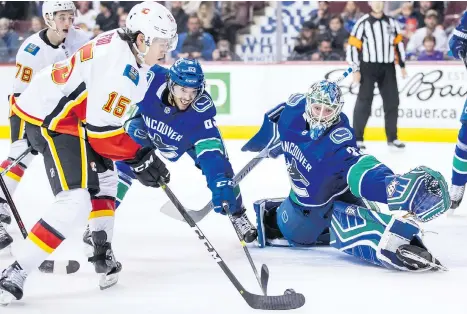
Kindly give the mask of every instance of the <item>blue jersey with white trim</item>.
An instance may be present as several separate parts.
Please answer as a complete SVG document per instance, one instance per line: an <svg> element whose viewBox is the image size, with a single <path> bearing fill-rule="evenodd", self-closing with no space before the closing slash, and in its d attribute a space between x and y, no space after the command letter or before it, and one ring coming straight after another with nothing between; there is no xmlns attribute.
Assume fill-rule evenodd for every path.
<svg viewBox="0 0 467 314"><path fill-rule="evenodd" d="M215 120L216 108L209 94L205 91L189 108L181 112L177 107L169 105L168 98L169 91L167 87L166 79L167 69L156 65L150 69L148 76L149 88L143 100L138 105L137 111L133 119L129 122L128 131L131 137L142 145L156 147L163 157L173 162L177 161L184 153L188 153L195 161L196 165L201 168L209 184L219 177L232 177L233 173L222 139Z"/></svg>
<svg viewBox="0 0 467 314"><path fill-rule="evenodd" d="M279 105L285 107L277 123L291 185L290 198L299 205L310 207L319 207L324 206L338 196L346 192L349 188L347 175L351 166L357 162L362 155L357 147L355 138L346 115L341 113L338 122L328 129L321 137L316 140L311 139L308 125L304 116L306 101L304 94L293 94L286 103Z"/></svg>

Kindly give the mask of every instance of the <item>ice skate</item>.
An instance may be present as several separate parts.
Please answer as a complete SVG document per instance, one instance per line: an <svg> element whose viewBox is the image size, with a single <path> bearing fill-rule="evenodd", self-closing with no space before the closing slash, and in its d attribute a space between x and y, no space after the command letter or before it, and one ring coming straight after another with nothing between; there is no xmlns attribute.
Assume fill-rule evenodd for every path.
<svg viewBox="0 0 467 314"><path fill-rule="evenodd" d="M94 231L91 233L92 241L94 245L94 255L87 260L94 264L95 270L99 275L99 286L101 290L109 288L116 284L118 281L118 273L121 271L122 267L121 263L116 260L111 247L111 243L107 242L107 236L106 232L101 230L102 231Z"/></svg>
<svg viewBox="0 0 467 314"><path fill-rule="evenodd" d="M257 230L254 225L250 222L245 212L238 217L234 216L233 217L233 222L237 228L241 233L245 242L250 243L257 239Z"/></svg>
<svg viewBox="0 0 467 314"><path fill-rule="evenodd" d="M13 299L21 300L23 296L23 288L25 280L27 276L26 272L22 269L20 265L16 261L2 272L0 280L0 305L7 305L11 303Z"/></svg>

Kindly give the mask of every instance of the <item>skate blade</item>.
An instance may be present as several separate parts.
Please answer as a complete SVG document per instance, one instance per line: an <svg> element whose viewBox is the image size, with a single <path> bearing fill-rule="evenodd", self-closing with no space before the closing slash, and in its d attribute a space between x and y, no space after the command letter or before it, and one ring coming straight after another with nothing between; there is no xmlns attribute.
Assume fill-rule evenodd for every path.
<svg viewBox="0 0 467 314"><path fill-rule="evenodd" d="M118 280L118 273L113 273L115 274L106 275L108 274L101 274L99 280L99 284L100 290L104 290L109 288L117 284Z"/></svg>
<svg viewBox="0 0 467 314"><path fill-rule="evenodd" d="M3 306L8 306L15 298L12 294L4 290L0 290L0 305Z"/></svg>
<svg viewBox="0 0 467 314"><path fill-rule="evenodd" d="M449 269L441 264L437 264L420 257L417 255L412 253L405 250L402 250L401 253L402 256L416 260L419 262L428 264L429 265L437 270L449 271L447 270ZM430 269L425 269L428 270L432 270Z"/></svg>

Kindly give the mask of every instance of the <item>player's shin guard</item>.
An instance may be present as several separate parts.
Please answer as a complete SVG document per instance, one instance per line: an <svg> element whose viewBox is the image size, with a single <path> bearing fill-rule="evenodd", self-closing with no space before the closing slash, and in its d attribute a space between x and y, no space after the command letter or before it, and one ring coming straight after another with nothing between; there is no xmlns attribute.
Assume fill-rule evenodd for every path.
<svg viewBox="0 0 467 314"><path fill-rule="evenodd" d="M331 245L341 251L373 264L391 269L406 270L432 269L432 265L420 263L417 267L406 259L402 258L400 252L410 248L415 247L418 254L423 258L432 256L423 244L419 236L420 230L418 226L413 222L402 218L397 218L391 215L380 213L356 206L340 202L336 202L334 206L334 210L331 223Z"/></svg>
<svg viewBox="0 0 467 314"><path fill-rule="evenodd" d="M450 208L451 202L447 184L443 176L438 172L424 166L420 166L403 175L388 176L385 180L386 184L387 200L388 206L390 210L402 210L409 211L418 221L425 222L434 219L445 212Z"/></svg>
<svg viewBox="0 0 467 314"><path fill-rule="evenodd" d="M4 176L5 182L11 195L13 195L19 183L23 176L25 171L32 161L34 156L34 155L30 153L23 158L17 165L10 169L10 171ZM11 144L8 159L4 160L0 165L0 172L4 171L7 167L15 161L17 157L21 155L28 147L27 141L25 139L21 139L16 141ZM0 196L2 199L6 199L1 191L0 192Z"/></svg>
<svg viewBox="0 0 467 314"><path fill-rule="evenodd" d="M5 281L12 280L21 280L23 282L27 275L38 268L41 263L62 243L74 224L84 225L91 206L90 197L89 192L85 189L72 189L74 190L63 191L57 194L54 202L51 207L35 225L29 233L27 239L19 243L18 247L15 251L15 256L18 260L4 271L2 279L1 288L5 290ZM21 279L13 273L20 272Z"/></svg>

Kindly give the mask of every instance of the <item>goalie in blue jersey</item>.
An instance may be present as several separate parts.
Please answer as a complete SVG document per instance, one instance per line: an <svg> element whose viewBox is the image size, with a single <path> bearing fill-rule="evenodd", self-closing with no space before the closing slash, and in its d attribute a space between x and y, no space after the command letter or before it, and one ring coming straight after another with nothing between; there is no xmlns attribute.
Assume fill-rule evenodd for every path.
<svg viewBox="0 0 467 314"><path fill-rule="evenodd" d="M447 184L441 174L422 165L403 175L398 175L371 155L363 154L357 147L354 134L346 115L342 113L343 101L341 90L337 84L329 81L321 81L312 85L307 93L292 95L287 102L281 104L267 113L261 130L243 147L244 151L261 151L278 130L285 161L291 186L290 194L285 198L258 200L254 205L257 217L259 245L300 246L310 246L318 243L327 244L344 252L371 263L388 268L413 271L445 269L428 250L421 239L418 222L426 222L439 216L449 208L450 202ZM373 202L387 203L390 211L399 211L398 215L382 213ZM410 218L402 218L402 211L407 211Z"/></svg>
<svg viewBox="0 0 467 314"><path fill-rule="evenodd" d="M250 242L254 241L257 236L256 228L249 220L246 214L239 189L234 187L232 179L234 175L221 135L215 121L216 109L210 95L205 89L204 73L197 60L180 58L168 69L158 66L153 66L149 72L149 88L142 102L138 104L132 118L127 123L127 132L136 141L144 147L149 146L155 147L161 155L171 162L176 162L185 152L190 156L206 178L207 184L212 193L212 201L216 212L223 213L222 203L226 201L234 218L234 223L241 232L245 241ZM119 179L117 198L118 207L131 185L134 178L134 172L124 163L116 162Z"/></svg>

